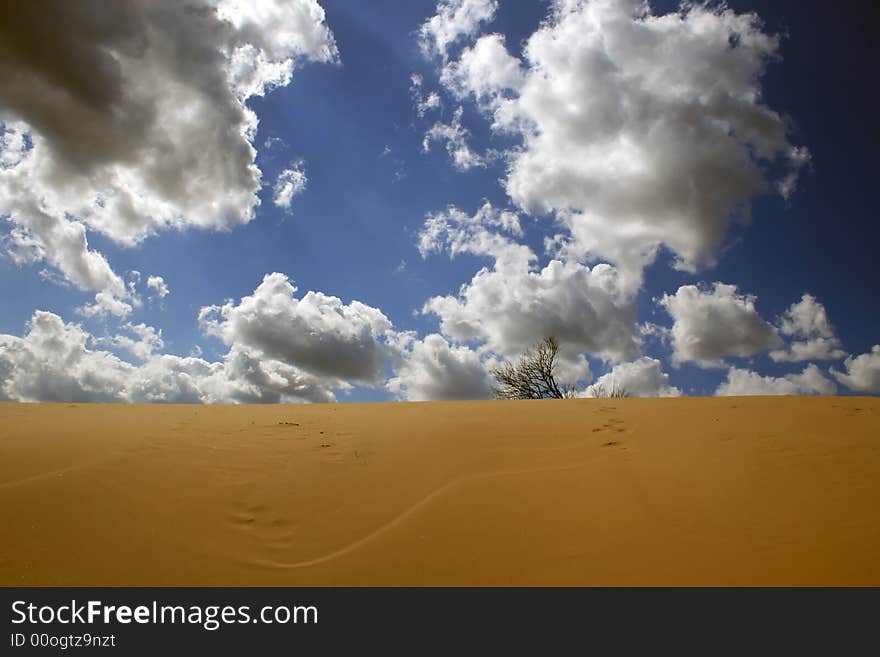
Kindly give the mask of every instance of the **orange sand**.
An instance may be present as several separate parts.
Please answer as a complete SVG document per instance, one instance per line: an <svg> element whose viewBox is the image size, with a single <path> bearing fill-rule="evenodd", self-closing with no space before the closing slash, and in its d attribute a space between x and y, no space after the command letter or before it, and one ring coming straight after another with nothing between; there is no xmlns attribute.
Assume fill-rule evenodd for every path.
<svg viewBox="0 0 880 657"><path fill-rule="evenodd" d="M239 407L0 404L0 585L880 585L880 398L718 398L714 399L362 404Z"/></svg>

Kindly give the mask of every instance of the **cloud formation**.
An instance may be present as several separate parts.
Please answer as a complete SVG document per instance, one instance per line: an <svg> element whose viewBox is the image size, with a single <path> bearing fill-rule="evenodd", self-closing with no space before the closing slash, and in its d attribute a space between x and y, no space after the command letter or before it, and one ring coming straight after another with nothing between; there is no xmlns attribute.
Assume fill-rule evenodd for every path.
<svg viewBox="0 0 880 657"><path fill-rule="evenodd" d="M442 335L430 334L423 339L418 339L412 334L400 334L397 343L398 354L394 366L395 376L388 381L387 389L400 398L413 401L474 399L490 399L492 381L478 353L464 345L451 345Z"/></svg>
<svg viewBox="0 0 880 657"><path fill-rule="evenodd" d="M154 295L160 299L164 298L170 294L170 291L163 277L156 275L152 275L148 277L146 284L148 289L154 290Z"/></svg>
<svg viewBox="0 0 880 657"><path fill-rule="evenodd" d="M459 98L470 94L490 117L495 131L520 137L522 146L511 150L505 188L512 201L530 214L554 213L573 236L569 246L577 255L609 259L635 277L664 244L676 254L678 267L691 271L713 264L732 220L747 218L751 199L776 185L787 196L795 188L798 170L810 161L808 150L790 144L786 119L762 103L760 79L768 62L777 57L779 38L766 34L755 14L738 14L722 5L685 4L679 12L655 17L646 3L636 0L556 0L548 20L527 39L522 62L508 54L501 34L483 35L455 61L445 62L440 79ZM769 172L773 168L784 170L777 178Z"/></svg>
<svg viewBox="0 0 880 657"><path fill-rule="evenodd" d="M106 341L115 346L124 349L142 361L147 361L154 353L164 347L164 342L161 337L162 331L151 326L141 323L136 325L129 322L124 327L129 333L133 334L135 338L125 335L118 335Z"/></svg>
<svg viewBox="0 0 880 657"><path fill-rule="evenodd" d="M77 402L100 402L123 401L127 398L125 387L135 368L108 352L88 350L87 345L89 335L77 324L65 324L57 315L37 310L29 323L26 335L22 338L0 334L0 399L16 401Z"/></svg>
<svg viewBox="0 0 880 657"><path fill-rule="evenodd" d="M780 345L781 340L774 327L761 318L755 307L756 298L751 295L741 295L736 286L716 282L712 287L703 289L694 285L681 286L674 295L665 294L659 302L669 313L675 321L671 330L673 351L672 358L674 364L690 362L708 368L724 366L723 359L729 356L748 357Z"/></svg>
<svg viewBox="0 0 880 657"><path fill-rule="evenodd" d="M461 39L474 36L482 23L491 22L498 7L498 0L439 0L436 9L436 13L422 24L419 30L419 45L426 58L438 55L446 60L448 47Z"/></svg>
<svg viewBox="0 0 880 657"><path fill-rule="evenodd" d="M801 300L790 307L779 320L779 333L792 339L784 350L775 350L769 354L775 362L793 362L823 360L834 360L842 358L847 354L840 348L841 344L835 334L824 307L811 294L804 294Z"/></svg>
<svg viewBox="0 0 880 657"><path fill-rule="evenodd" d="M487 164L485 158L472 150L468 144L470 133L461 123L463 108L459 106L454 113L451 123L435 122L424 135L422 146L422 150L425 154L430 151L431 143L436 141L444 144L455 168L461 172L476 167L483 167Z"/></svg>
<svg viewBox="0 0 880 657"><path fill-rule="evenodd" d="M199 358L156 353L163 345L160 331L144 324L126 324L126 330L136 336L119 335L108 338L95 338L78 324L66 323L56 314L36 310L23 337L0 335L0 400L36 402L230 403L328 402L336 399L333 389L345 389L349 385L333 377L321 377L243 345L232 345L221 361L212 362ZM96 348L102 345L126 350L144 362L134 366L109 350Z"/></svg>
<svg viewBox="0 0 880 657"><path fill-rule="evenodd" d="M419 246L423 256L445 250L452 258L460 252L487 257L493 261L492 267L483 267L456 295L436 296L426 302L421 311L439 316L441 334L457 343L480 342L488 350L505 357L515 357L543 337L552 335L560 340L560 366L563 380L589 380L589 365L583 356L585 352L606 360L619 361L638 356L640 348L634 299L624 291L617 270L606 263L590 267L575 262L552 259L544 268L537 268L537 257L529 247L513 240L521 232L516 214L500 212L487 203L472 217L454 207L428 216L420 236Z"/></svg>
<svg viewBox="0 0 880 657"><path fill-rule="evenodd" d="M97 231L122 244L131 245L162 229L189 226L219 230L252 220L261 178L252 143L258 120L244 101L288 82L294 66L301 60L334 61L338 54L320 6L313 0L251 2L184 0L174 2L141 0L122 3L49 1L38 5L20 2L5 9L0 32L0 214L11 222L9 245L20 260L46 260L78 288L121 296L125 286L102 254L88 247L87 231Z"/></svg>
<svg viewBox="0 0 880 657"><path fill-rule="evenodd" d="M436 91L432 91L425 95L423 91L423 76L413 73L410 77L410 91L416 112L420 118L425 116L430 111L437 110L442 107L442 102L440 96Z"/></svg>
<svg viewBox="0 0 880 657"><path fill-rule="evenodd" d="M381 382L388 354L382 341L393 325L381 311L355 300L346 305L338 298L310 290L300 298L296 297L297 288L281 273L266 274L253 293L236 303L231 300L220 306L210 306L200 309L199 320L206 333L218 337L227 345L245 350L250 354L280 361L342 386L348 382L375 385Z"/></svg>
<svg viewBox="0 0 880 657"><path fill-rule="evenodd" d="M874 345L870 352L854 357L850 356L843 362L847 372L843 373L834 370L830 372L841 384L854 391L873 394L880 394L880 345Z"/></svg>
<svg viewBox="0 0 880 657"><path fill-rule="evenodd" d="M608 391L621 387L630 397L676 397L681 395L681 390L669 384L669 375L663 372L661 362L654 358L642 357L634 361L617 364L611 371L600 377L591 385L587 387L584 394L589 397L596 395L599 388Z"/></svg>
<svg viewBox="0 0 880 657"><path fill-rule="evenodd" d="M509 54L506 48L504 35L492 34L479 38L473 47L464 48L458 60L448 62L441 71L441 83L460 100L472 96L485 110L490 111L501 106L506 98L505 92L520 92L525 81L525 74L520 61Z"/></svg>
<svg viewBox="0 0 880 657"><path fill-rule="evenodd" d="M77 309L78 313L85 317L101 317L114 316L118 318L122 318L127 316L131 313L133 309L132 305L108 292L100 291L95 294L94 302L85 304Z"/></svg>
<svg viewBox="0 0 880 657"><path fill-rule="evenodd" d="M301 193L305 190L308 181L305 173L302 169L302 161L297 161L290 166L279 173L276 179L273 189L273 203L278 207L286 209L290 208L293 197Z"/></svg>
<svg viewBox="0 0 880 657"><path fill-rule="evenodd" d="M727 374L726 381L719 386L715 394L719 396L778 395L832 395L836 393L836 387L833 382L826 378L815 364L808 364L800 374L794 374L783 377L762 376L753 371L736 368L730 368Z"/></svg>

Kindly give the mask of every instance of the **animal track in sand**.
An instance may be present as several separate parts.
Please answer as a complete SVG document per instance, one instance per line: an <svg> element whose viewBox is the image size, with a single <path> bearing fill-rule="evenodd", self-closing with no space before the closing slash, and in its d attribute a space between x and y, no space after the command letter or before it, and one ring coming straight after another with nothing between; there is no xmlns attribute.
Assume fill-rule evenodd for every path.
<svg viewBox="0 0 880 657"><path fill-rule="evenodd" d="M0 483L0 489L11 488L16 486L28 484L36 481L58 477L62 477L66 474L85 469L111 461L112 457L107 459L100 459L50 471L32 475L15 480Z"/></svg>
<svg viewBox="0 0 880 657"><path fill-rule="evenodd" d="M285 549L289 547L293 538L294 530L286 527L285 520L274 512L272 508L264 504L251 502L241 504L238 510L231 513L230 518L238 530L253 535L264 546L274 550Z"/></svg>
<svg viewBox="0 0 880 657"><path fill-rule="evenodd" d="M0 489L12 488L21 485L25 485L42 480L56 478L62 478L67 474L102 466L117 461L124 461L128 455L142 453L148 450L162 449L148 443L143 445L136 445L102 456L64 467L34 474L4 482L0 482Z"/></svg>
<svg viewBox="0 0 880 657"><path fill-rule="evenodd" d="M626 429L624 421L618 418L611 418L602 425L592 429L593 432L610 431L621 433L626 431Z"/></svg>
<svg viewBox="0 0 880 657"><path fill-rule="evenodd" d="M314 558L291 563L267 559L248 559L247 563L267 568L284 570L310 567L324 563L346 555L375 540L417 513L431 502L457 487L478 481L502 477L526 475L547 472L559 472L579 469L589 463L587 461L565 466L537 468L481 473L454 479L432 491L371 532L352 542L328 553Z"/></svg>

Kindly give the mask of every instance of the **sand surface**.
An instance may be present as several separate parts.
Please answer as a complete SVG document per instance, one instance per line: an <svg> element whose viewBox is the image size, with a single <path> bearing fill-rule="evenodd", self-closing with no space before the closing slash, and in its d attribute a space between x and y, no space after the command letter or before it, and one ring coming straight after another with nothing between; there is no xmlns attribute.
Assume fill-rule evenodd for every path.
<svg viewBox="0 0 880 657"><path fill-rule="evenodd" d="M864 398L717 398L713 399L359 404L219 407L34 404L0 404L0 585L880 585L880 400Z"/></svg>

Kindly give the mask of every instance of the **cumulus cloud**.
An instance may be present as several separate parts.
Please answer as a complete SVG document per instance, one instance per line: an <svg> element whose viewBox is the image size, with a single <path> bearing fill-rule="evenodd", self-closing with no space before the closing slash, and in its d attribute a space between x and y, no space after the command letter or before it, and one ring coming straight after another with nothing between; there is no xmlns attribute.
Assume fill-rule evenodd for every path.
<svg viewBox="0 0 880 657"><path fill-rule="evenodd" d="M77 324L65 322L53 313L36 310L23 337L0 335L0 400L35 402L236 403L326 402L335 400L334 388L344 386L243 346L233 345L221 361L211 362L197 358L154 353L163 346L160 331L150 326L127 324L126 329L138 339L122 335L106 338L95 338ZM129 351L144 362L139 365L128 363L109 351L94 347L106 344Z"/></svg>
<svg viewBox="0 0 880 657"><path fill-rule="evenodd" d="M808 364L802 373L778 377L763 376L753 371L735 368L730 368L727 374L727 379L717 388L715 395L722 396L773 395L832 395L836 393L836 388L833 382L826 378L815 364Z"/></svg>
<svg viewBox="0 0 880 657"><path fill-rule="evenodd" d="M809 294L804 294L799 302L795 303L783 314L778 323L780 333L793 339L784 349L771 352L770 357L777 362L792 362L822 360L834 360L842 358L847 354L840 348L840 341L835 335L833 327L828 319L825 307Z"/></svg>
<svg viewBox="0 0 880 657"><path fill-rule="evenodd" d="M0 389L5 399L17 401L79 402L96 401L100 402L123 401L127 398L125 387L135 368L109 352L89 350L87 344L90 337L79 325L64 323L58 316L48 312L36 311L29 323L26 335L22 338L0 334Z"/></svg>
<svg viewBox="0 0 880 657"><path fill-rule="evenodd" d="M19 401L92 401L242 403L321 402L336 400L336 392L350 390L354 385L379 386L384 383L391 356L420 358L435 345L415 346L414 338L396 335L389 320L380 311L355 300L345 305L340 299L316 291L297 296L297 288L282 273L267 274L255 291L236 302L202 308L198 317L205 334L219 338L229 349L217 362L202 359L198 348L190 358L160 353L164 346L161 330L146 324L126 322L117 335L95 337L78 324L65 322L55 314L37 310L22 336L0 335L0 398ZM432 389L401 364L399 391L407 395ZM142 362L136 366L120 358L109 349L124 350ZM463 358L462 350L452 350L454 357Z"/></svg>
<svg viewBox="0 0 880 657"><path fill-rule="evenodd" d="M503 104L506 91L520 91L525 81L525 74L519 60L511 56L506 49L504 35L492 34L479 38L474 46L463 49L460 59L446 63L441 72L441 83L456 96L461 99L471 95L488 109L496 108Z"/></svg>
<svg viewBox="0 0 880 657"><path fill-rule="evenodd" d="M132 338L128 335L117 335L108 339L95 340L99 343L105 342L129 352L137 358L143 361L149 360L153 353L164 348L164 342L161 337L161 330L143 323L135 324L130 322L125 324L124 328L136 337Z"/></svg>
<svg viewBox="0 0 880 657"><path fill-rule="evenodd" d="M640 342L635 321L636 313L634 299L624 291L616 269L604 263L591 268L575 262L552 260L543 268L537 268L537 258L530 248L512 240L521 231L515 214L495 210L487 203L472 217L454 208L427 217L419 242L422 254L445 250L452 256L463 252L488 257L493 261L492 267L484 267L454 295L436 296L426 301L422 312L438 315L442 334L457 343L482 342L485 348L505 357L517 356L539 339L551 335L560 340L560 371L562 380L589 380L589 367L583 352L608 360L625 360L639 355Z"/></svg>
<svg viewBox="0 0 880 657"><path fill-rule="evenodd" d="M648 357L642 357L634 361L618 364L608 373L598 378L594 384L586 388L585 396L596 396L597 389L611 390L616 387L625 390L631 397L675 397L681 395L681 390L669 384L669 375L663 372L661 361Z"/></svg>
<svg viewBox="0 0 880 657"><path fill-rule="evenodd" d="M133 309L132 305L116 297L112 294L103 291L96 293L94 302L85 304L77 309L77 313L89 318L98 317L106 317L110 315L120 318L126 317L131 313Z"/></svg>
<svg viewBox="0 0 880 657"><path fill-rule="evenodd" d="M208 379L208 400L228 398L240 403L279 403L287 401L322 402L336 401L333 389L347 389L351 386L345 382L315 375L279 358L274 358L245 346L233 345L224 358L219 382L216 378Z"/></svg>
<svg viewBox="0 0 880 657"><path fill-rule="evenodd" d="M182 357L166 354L154 356L136 369L126 388L126 400L138 403L279 403L302 402L332 402L336 397L326 382L279 360L260 357L245 349L233 347L220 362L210 362L198 357Z"/></svg>
<svg viewBox="0 0 880 657"><path fill-rule="evenodd" d="M771 358L776 362L797 362L821 360L837 360L846 356L846 352L839 348L841 342L836 338L815 337L811 339L791 342L785 350L775 350L770 353Z"/></svg>
<svg viewBox="0 0 880 657"><path fill-rule="evenodd" d="M412 333L399 334L396 343L397 355L394 366L395 375L387 384L387 389L400 398L412 401L435 400L475 399L490 398L492 381L478 353L465 345L451 345L442 335L432 334L418 340Z"/></svg>
<svg viewBox="0 0 880 657"><path fill-rule="evenodd" d="M435 14L422 24L419 31L419 44L425 57L438 55L446 59L448 47L463 38L471 38L476 35L482 23L490 22L493 18L498 6L497 0L440 0L437 5Z"/></svg>
<svg viewBox="0 0 880 657"><path fill-rule="evenodd" d="M569 247L582 256L606 258L631 272L640 272L664 244L676 254L678 267L691 271L713 264L732 220L747 218L751 198L776 186L788 195L795 188L797 170L810 161L807 149L789 143L786 118L762 103L760 80L768 62L778 56L779 38L767 34L755 14L738 14L723 5L684 4L679 12L655 17L647 3L636 0L556 0L549 19L528 38L521 62L508 53L501 35L484 35L456 61L445 62L441 78L456 96L471 94L491 117L493 130L520 137L522 145L509 151L509 171L504 183L511 200L528 213L553 213L573 236ZM782 171L777 181L769 171Z"/></svg>
<svg viewBox="0 0 880 657"><path fill-rule="evenodd" d="M267 274L251 295L243 297L238 304L231 300L220 306L203 307L199 315L200 323L206 332L219 338L230 347L235 346L264 357L286 363L311 374L335 382L340 386L349 381L373 386L380 382L388 356L383 340L393 325L381 311L355 300L345 305L339 298L311 291L297 299L297 288L282 273Z"/></svg>
<svg viewBox="0 0 880 657"><path fill-rule="evenodd" d="M152 275L148 277L146 285L148 289L153 289L156 297L162 299L169 295L170 291L163 277L156 275Z"/></svg>
<svg viewBox="0 0 880 657"><path fill-rule="evenodd" d="M23 257L46 260L79 288L123 296L124 284L103 255L89 247L86 230L97 231L122 244L132 245L163 228L192 226L217 230L252 220L261 178L252 143L258 120L244 102L288 81L293 67L301 60L332 61L338 54L320 6L313 0L251 2L186 0L172 2L145 0L109 4L95 0L72 3L56 0L39 4L21 3L5 9L0 32L0 214L11 222L10 247Z"/></svg>
<svg viewBox="0 0 880 657"><path fill-rule="evenodd" d="M832 375L842 384L854 391L876 394L880 393L880 345L873 345L871 352L862 354L854 358L850 356L844 362L846 373L831 370Z"/></svg>
<svg viewBox="0 0 880 657"><path fill-rule="evenodd" d="M252 95L263 95L268 89L288 84L294 67L300 59L329 62L337 59L338 51L332 34L325 22L324 9L315 0L264 0L258 3L251 0L220 0L217 4L217 14L223 20L232 24L239 35L232 59L230 74L236 90L242 99Z"/></svg>
<svg viewBox="0 0 880 657"><path fill-rule="evenodd" d="M277 177L273 189L273 203L278 207L288 209L290 208L293 197L301 193L305 190L307 183L307 179L306 175L302 169L302 161L297 161L288 168L280 172Z"/></svg>
<svg viewBox="0 0 880 657"><path fill-rule="evenodd" d="M466 171L472 168L486 166L485 158L472 150L468 144L470 133L461 123L463 108L459 106L454 113L451 123L443 123L439 121L433 124L424 135L422 150L426 153L430 151L431 143L437 141L445 144L446 149L452 161L454 167L460 171Z"/></svg>
<svg viewBox="0 0 880 657"><path fill-rule="evenodd" d="M723 358L729 356L747 357L780 345L781 340L774 327L761 318L755 307L756 297L738 293L736 286L716 283L711 288L702 289L694 285L681 286L674 295L665 294L660 301L675 321L672 328L673 363L693 362L702 367L723 367Z"/></svg>

